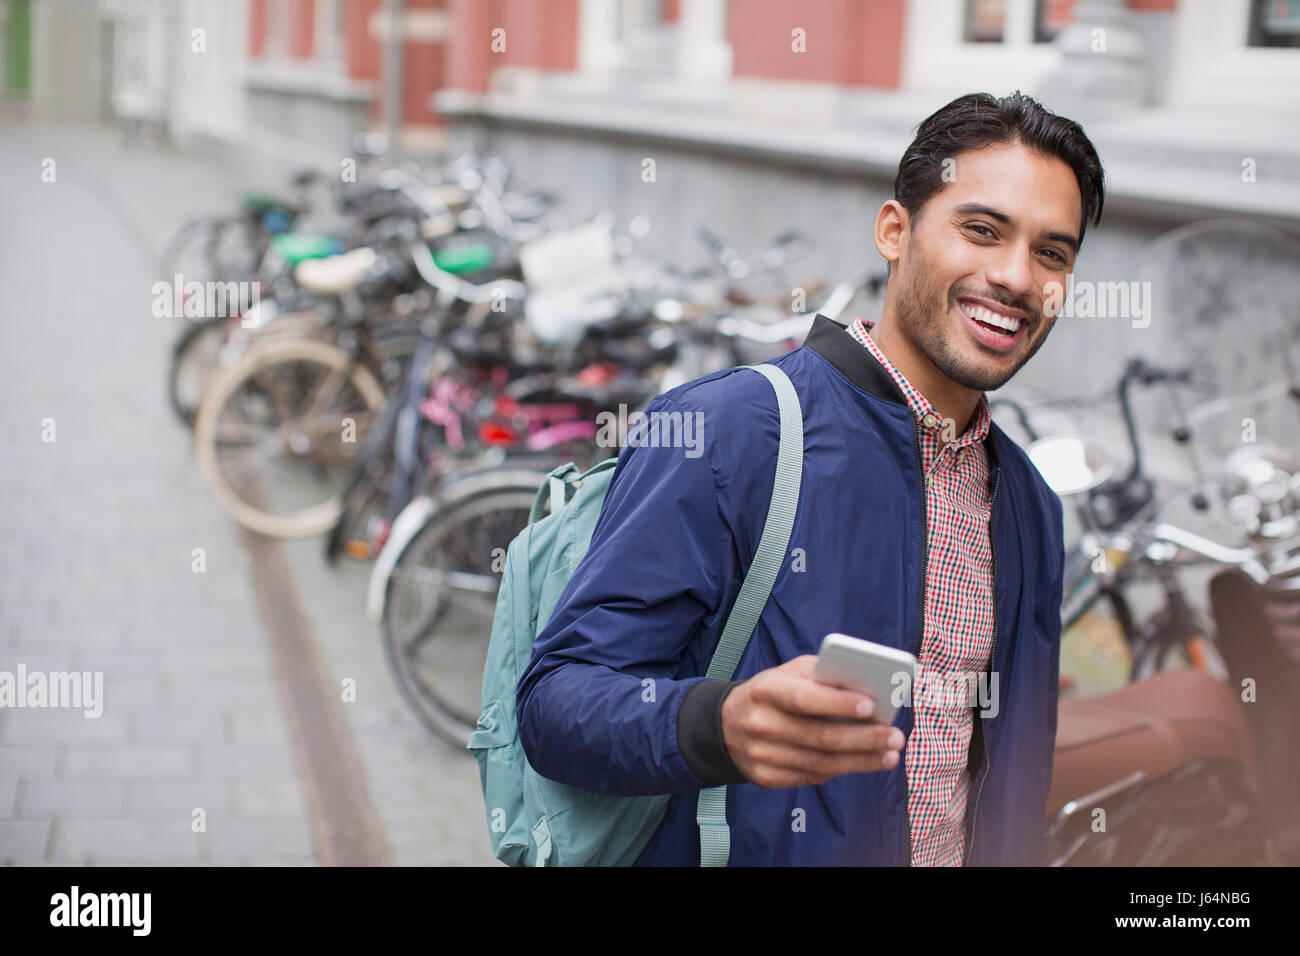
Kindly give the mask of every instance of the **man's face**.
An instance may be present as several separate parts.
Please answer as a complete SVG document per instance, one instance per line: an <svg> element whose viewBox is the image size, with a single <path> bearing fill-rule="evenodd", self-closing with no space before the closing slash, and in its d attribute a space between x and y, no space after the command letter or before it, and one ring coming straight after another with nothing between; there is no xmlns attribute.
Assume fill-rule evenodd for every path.
<svg viewBox="0 0 1300 956"><path fill-rule="evenodd" d="M946 376L964 387L980 391L995 390L1011 378L1043 345L1056 319L1042 310L1054 283L1064 288L1076 256L1082 212L1080 191L1074 173L1064 161L1035 154L1016 142L962 152L955 157L955 181L946 183L904 229L891 283L897 282L895 307L899 330Z"/></svg>

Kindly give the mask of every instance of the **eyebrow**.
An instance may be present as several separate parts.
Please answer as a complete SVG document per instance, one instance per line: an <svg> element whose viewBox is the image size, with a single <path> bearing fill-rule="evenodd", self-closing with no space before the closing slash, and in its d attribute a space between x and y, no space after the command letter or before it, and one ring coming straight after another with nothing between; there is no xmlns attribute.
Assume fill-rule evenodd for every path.
<svg viewBox="0 0 1300 956"><path fill-rule="evenodd" d="M978 202L968 202L959 205L953 209L955 214L962 215L978 214L990 217L1005 225L1015 227L1017 222L1011 217L993 208ZM1079 237L1066 233L1052 231L1044 234L1045 238L1066 244L1077 253L1080 247Z"/></svg>

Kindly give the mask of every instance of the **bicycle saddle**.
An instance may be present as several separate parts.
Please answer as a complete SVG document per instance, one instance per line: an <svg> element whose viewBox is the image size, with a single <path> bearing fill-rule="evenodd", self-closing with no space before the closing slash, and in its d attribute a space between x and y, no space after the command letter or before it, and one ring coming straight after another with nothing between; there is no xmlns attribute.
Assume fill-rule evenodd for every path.
<svg viewBox="0 0 1300 956"><path fill-rule="evenodd" d="M321 259L310 259L302 261L296 266L294 274L299 286L321 294L337 295L348 291L359 285L368 275L377 258L373 249L362 247L342 254Z"/></svg>
<svg viewBox="0 0 1300 956"><path fill-rule="evenodd" d="M1047 806L1049 816L1057 814L1066 802L1090 794L1141 770L1149 780L1168 775L1184 764L1210 758L1224 758L1240 762L1253 777L1255 764L1250 732L1235 691L1200 670L1191 668L1161 673L1108 694L1086 699L1060 699L1053 779Z"/></svg>

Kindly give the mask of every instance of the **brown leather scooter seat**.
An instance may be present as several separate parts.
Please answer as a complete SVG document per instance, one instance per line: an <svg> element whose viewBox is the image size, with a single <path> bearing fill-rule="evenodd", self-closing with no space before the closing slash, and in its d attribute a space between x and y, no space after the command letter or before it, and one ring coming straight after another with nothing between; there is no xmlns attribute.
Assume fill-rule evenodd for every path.
<svg viewBox="0 0 1300 956"><path fill-rule="evenodd" d="M1067 801L1083 797L1142 770L1148 780L1164 776L1189 762L1218 757L1240 761L1253 776L1255 767L1248 725L1234 690L1199 670L1191 668L1160 673L1106 695L1084 699L1061 698L1059 705L1053 779L1047 806L1048 816L1054 816Z"/></svg>

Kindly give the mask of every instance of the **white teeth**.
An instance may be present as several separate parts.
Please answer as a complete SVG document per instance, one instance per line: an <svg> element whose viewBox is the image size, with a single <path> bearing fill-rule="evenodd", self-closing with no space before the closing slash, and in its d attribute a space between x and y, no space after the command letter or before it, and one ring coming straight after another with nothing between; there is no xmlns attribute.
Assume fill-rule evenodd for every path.
<svg viewBox="0 0 1300 956"><path fill-rule="evenodd" d="M965 303L962 307L964 312L970 317L977 320L1009 331L1013 333L1017 331L1021 324L1020 320L995 313L981 306Z"/></svg>

